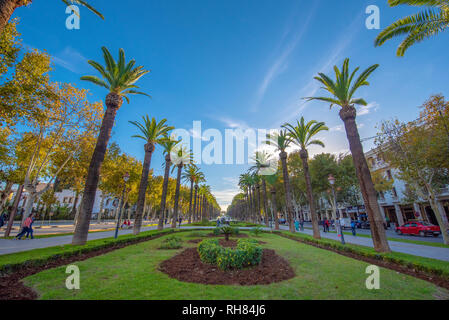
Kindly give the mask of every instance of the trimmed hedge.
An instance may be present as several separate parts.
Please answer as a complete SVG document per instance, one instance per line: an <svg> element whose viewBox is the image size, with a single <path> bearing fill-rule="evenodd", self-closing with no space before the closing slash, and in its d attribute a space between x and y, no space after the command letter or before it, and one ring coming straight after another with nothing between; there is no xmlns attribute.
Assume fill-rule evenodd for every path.
<svg viewBox="0 0 449 320"><path fill-rule="evenodd" d="M173 233L174 229L168 229L164 230L154 230L143 232L136 236L132 235L132 234L119 236L117 240L113 238L108 238L88 241L84 246L74 246L70 244L65 245L32 250L4 255L0 255L0 275L11 272L27 266L39 266L47 264L48 262L62 258L67 258L94 251L126 244L131 244L145 241L161 235Z"/></svg>
<svg viewBox="0 0 449 320"><path fill-rule="evenodd" d="M278 231L274 231L272 232L291 239L296 239L304 243L314 245L324 249L331 249L343 253L349 253L368 258L392 263L406 267L421 272L442 277L449 280L449 263L445 261L422 257L398 252L384 253L376 252L373 248L350 244L343 245L337 241L329 239L316 239L311 236L299 233L282 232Z"/></svg>
<svg viewBox="0 0 449 320"><path fill-rule="evenodd" d="M160 246L159 249L164 249L168 250L173 249L178 249L182 248L182 242L181 238L177 237L173 235L166 238L162 241Z"/></svg>
<svg viewBox="0 0 449 320"><path fill-rule="evenodd" d="M218 239L211 239L209 240L204 240L200 243L198 245L197 249L201 260L206 263L217 265L221 270L236 269L242 269L246 267L259 264L262 257L262 248L259 246L257 241L252 239L240 239L238 240L236 249L229 248L225 248L219 245Z"/></svg>

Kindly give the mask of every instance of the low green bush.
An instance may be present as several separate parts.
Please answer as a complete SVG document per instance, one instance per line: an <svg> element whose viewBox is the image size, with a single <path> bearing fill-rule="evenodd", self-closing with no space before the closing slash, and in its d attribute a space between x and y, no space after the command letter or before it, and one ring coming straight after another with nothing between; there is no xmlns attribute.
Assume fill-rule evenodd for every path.
<svg viewBox="0 0 449 320"><path fill-rule="evenodd" d="M209 264L215 264L217 259L217 257L223 249L224 248L219 245L219 241L216 239L206 239L199 243L197 247L197 250L202 261Z"/></svg>
<svg viewBox="0 0 449 320"><path fill-rule="evenodd" d="M182 241L179 237L173 236L169 236L163 240L159 248L160 249L177 249L182 248Z"/></svg>
<svg viewBox="0 0 449 320"><path fill-rule="evenodd" d="M186 233L186 237L203 237L206 235L200 231L194 231L192 232L191 232L187 234Z"/></svg>
<svg viewBox="0 0 449 320"><path fill-rule="evenodd" d="M206 263L217 265L221 270L240 269L250 266L257 265L260 263L262 256L262 248L259 246L257 241L250 239L240 239L239 238L236 249L220 247L218 240L214 239L215 240L205 240L200 243L197 248L201 260Z"/></svg>
<svg viewBox="0 0 449 320"><path fill-rule="evenodd" d="M250 232L251 233L255 235L255 236L259 236L263 231L264 230L260 227L255 227L251 229Z"/></svg>

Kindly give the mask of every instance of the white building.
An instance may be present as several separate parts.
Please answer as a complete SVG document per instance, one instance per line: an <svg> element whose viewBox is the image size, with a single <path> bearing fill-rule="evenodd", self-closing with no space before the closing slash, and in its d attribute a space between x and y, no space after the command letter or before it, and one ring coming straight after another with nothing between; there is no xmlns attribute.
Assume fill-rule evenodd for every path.
<svg viewBox="0 0 449 320"><path fill-rule="evenodd" d="M76 191L69 189L65 189L59 192L55 192L55 196L57 200L57 204L61 207L66 207L72 209L76 202L76 206L78 209L81 202L81 195L78 196L78 200L76 200ZM110 213L116 209L119 203L119 199L105 195L103 201L103 213ZM103 194L101 190L97 189L93 208L92 212L93 216L97 216L100 211ZM25 207L26 202L28 198L28 192L24 189L19 202L19 209ZM9 197L7 197L9 202L13 203L18 187L16 184L11 191ZM39 191L46 187L47 184L42 183L37 186L37 191ZM37 206L37 201L34 205L35 209Z"/></svg>

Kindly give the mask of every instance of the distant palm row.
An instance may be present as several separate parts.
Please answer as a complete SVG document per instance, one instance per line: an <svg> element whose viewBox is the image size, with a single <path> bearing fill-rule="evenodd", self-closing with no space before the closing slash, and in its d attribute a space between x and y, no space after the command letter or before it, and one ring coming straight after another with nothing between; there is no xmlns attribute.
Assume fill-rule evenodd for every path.
<svg viewBox="0 0 449 320"><path fill-rule="evenodd" d="M367 102L362 98L353 98L358 89L369 84L367 78L378 68L378 64L367 68L355 79L359 67L350 73L349 66L349 59L345 59L341 70L334 66L335 80L320 72L315 78L331 96L327 97L306 97L307 101L315 100L327 102L340 107L339 115L345 126L346 132L367 214L369 218L376 250L386 252L390 250L383 225L383 220L377 204L377 195L363 150L356 123L356 110L355 105L367 106ZM295 125L289 124L283 125L279 133L267 135L265 143L274 147L279 152L279 156L282 167L282 178L284 185L286 210L290 231L294 233L293 219L294 215L289 174L287 166L287 148L293 144L300 148L299 154L302 161L303 171L307 193L307 197L313 228L313 234L315 238L320 238L317 215L315 211L315 204L308 164L309 158L308 148L312 145L324 146L323 142L315 138L317 134L328 129L323 122L318 122L314 120L306 122L303 117ZM258 186L261 179L262 181L266 221L269 219L267 204L266 181L273 183L277 177L275 172L263 172L263 170L270 166L269 155L263 152L256 152L255 159L255 165L249 171L255 171L257 175L247 173L240 176L240 185L246 194L248 214L254 218L259 217L260 213L253 204L255 198L253 185ZM277 216L276 207L272 201L272 214ZM273 217L276 223L279 218Z"/></svg>

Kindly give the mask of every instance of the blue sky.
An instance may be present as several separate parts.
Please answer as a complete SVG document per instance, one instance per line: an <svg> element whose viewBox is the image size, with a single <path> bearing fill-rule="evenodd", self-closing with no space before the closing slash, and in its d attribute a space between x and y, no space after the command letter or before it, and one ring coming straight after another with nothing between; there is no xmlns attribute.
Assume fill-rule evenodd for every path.
<svg viewBox="0 0 449 320"><path fill-rule="evenodd" d="M146 114L157 119L167 118L170 124L191 131L193 121L201 121L203 130L213 127L223 132L227 128L254 128L275 129L287 121L294 121L302 115L308 120L313 119L326 122L331 131L320 135L327 147L323 149L313 149L311 153L324 152L336 153L348 151L347 141L337 109L330 110L328 105L318 102L304 103L301 97L323 94L313 77L318 72L330 73L335 64L340 65L345 57L350 57L352 66L367 67L378 62L380 66L370 79L371 85L360 90L357 95L369 101L369 107L359 110L358 122L361 138L370 137L376 134L376 124L382 120L397 117L402 120L411 120L417 117L420 105L432 94L439 93L449 96L449 58L449 35L445 34L417 45L409 50L404 58L397 58L394 53L400 40L394 40L377 49L372 44L379 30L368 30L365 26L367 5L377 5L380 9L381 29L406 14L414 13L418 9L408 7L388 8L386 0L308 0L201 0L191 1L171 0L149 1L139 0L127 1L93 0L89 1L106 16L105 22L81 7L81 30L67 30L65 8L60 0L35 1L28 7L18 9L15 14L21 18L19 29L27 46L47 50L54 60L53 80L69 82L91 90L91 101L104 99L106 91L79 80L80 76L96 73L87 63L88 58L102 62L101 46L107 46L115 57L119 48L125 48L126 55L153 72L139 82L142 90L152 95L152 99L136 96L119 110L111 141L118 142L123 151L142 159L144 154L142 142L131 138L136 129L127 121L138 120ZM224 209L238 191L236 181L248 165L212 165L201 166L215 195ZM156 173L162 174L162 153L159 147L152 163ZM366 151L373 145L369 140L364 145Z"/></svg>

